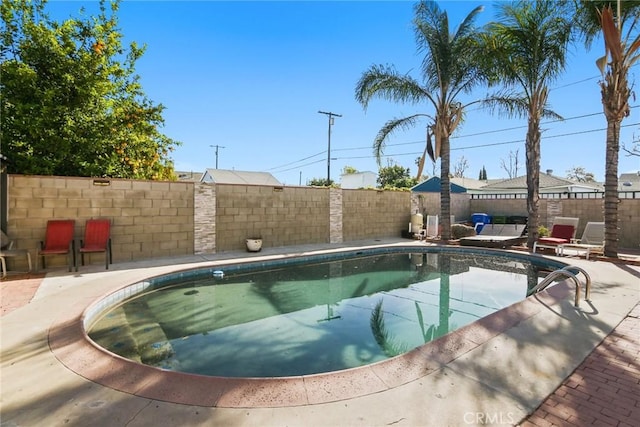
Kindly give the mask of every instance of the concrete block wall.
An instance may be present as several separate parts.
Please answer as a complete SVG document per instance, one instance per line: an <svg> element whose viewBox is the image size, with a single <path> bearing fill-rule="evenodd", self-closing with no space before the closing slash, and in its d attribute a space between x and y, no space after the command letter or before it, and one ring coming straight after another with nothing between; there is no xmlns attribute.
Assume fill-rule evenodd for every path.
<svg viewBox="0 0 640 427"><path fill-rule="evenodd" d="M316 243L325 243L329 241L329 189L302 187L280 187L216 184L216 198L217 202L216 213L216 247L218 252L245 249L245 239L253 237L262 237L264 247L272 247Z"/></svg>
<svg viewBox="0 0 640 427"><path fill-rule="evenodd" d="M400 237L402 230L408 229L411 215L411 193L398 191L364 190L342 190L343 212L342 220L344 241L349 241L369 238L384 237Z"/></svg>
<svg viewBox="0 0 640 427"><path fill-rule="evenodd" d="M418 213L420 213L426 218L427 215L440 215L440 193L425 193L415 193L415 197L417 197ZM471 219L470 196L466 194L455 193L451 195L451 214L455 216L455 221L458 222L466 221Z"/></svg>
<svg viewBox="0 0 640 427"><path fill-rule="evenodd" d="M539 212L539 224L551 227L554 216L576 217L580 219L576 236L581 236L587 222L599 222L604 221L604 203L603 199L540 199ZM619 247L637 249L640 245L640 199L621 199L618 206L619 224ZM518 215L527 216L526 199L511 199L498 198L494 199L471 199L470 204L471 211L485 213L492 215Z"/></svg>
<svg viewBox="0 0 640 427"><path fill-rule="evenodd" d="M98 180L87 178L9 175L8 226L7 233L16 243L16 248L29 250L33 258L40 241L44 239L47 219L76 219L75 237L78 241L83 238L85 220L92 218L108 218L112 220L113 257L115 262L161 257L211 253L245 249L245 238L261 236L266 247L349 241L372 238L400 236L402 230L407 229L412 214L418 209L424 215L439 214L439 195L432 193L413 194L399 191L353 190L301 187L281 187L122 180L118 179ZM554 214L581 218L577 235L581 235L587 221L603 221L603 199L540 199L540 224L551 225ZM525 199L470 199L469 194L453 194L452 211L458 221L468 219L475 211L493 215L527 215ZM620 236L619 247L638 249L640 245L640 199L621 199L619 204ZM27 266L25 260L9 258L9 269L21 269ZM63 266L67 261L62 256L48 258L48 266ZM104 259L102 254L89 256L89 263L102 263Z"/></svg>
<svg viewBox="0 0 640 427"><path fill-rule="evenodd" d="M619 248L629 248L640 249L640 199L620 199L618 214L619 230Z"/></svg>
<svg viewBox="0 0 640 427"><path fill-rule="evenodd" d="M194 254L193 220L194 216L193 185L189 183L123 180L117 179L97 180L87 178L9 175L8 230L9 237L15 240L17 248L28 249L34 257L41 241L45 238L47 220L52 219L72 219L76 220L75 237L78 243L83 237L85 220L92 218L109 218L112 222L112 246L114 262L157 257ZM55 266L67 264L64 256L47 257L47 265ZM85 257L85 262L105 262L102 253ZM18 265L23 261L16 259Z"/></svg>
<svg viewBox="0 0 640 427"><path fill-rule="evenodd" d="M490 215L517 216L527 216L527 206L526 199L470 199L470 208L471 214L476 213L485 213ZM545 209L540 209L541 211Z"/></svg>

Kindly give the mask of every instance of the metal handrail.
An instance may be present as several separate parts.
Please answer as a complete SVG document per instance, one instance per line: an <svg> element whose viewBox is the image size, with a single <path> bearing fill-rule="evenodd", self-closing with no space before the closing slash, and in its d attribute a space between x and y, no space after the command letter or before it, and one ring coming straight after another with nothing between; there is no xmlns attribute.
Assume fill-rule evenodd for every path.
<svg viewBox="0 0 640 427"><path fill-rule="evenodd" d="M572 279L576 286L576 293L574 303L575 308L579 308L580 302L581 287L582 285L576 274L575 274L570 270L576 270L584 275L586 279L585 284L585 300L590 302L591 282L591 278L585 270L576 266L567 266L554 271L545 277L541 282L531 289L530 294L534 294L543 290L559 277L562 276Z"/></svg>

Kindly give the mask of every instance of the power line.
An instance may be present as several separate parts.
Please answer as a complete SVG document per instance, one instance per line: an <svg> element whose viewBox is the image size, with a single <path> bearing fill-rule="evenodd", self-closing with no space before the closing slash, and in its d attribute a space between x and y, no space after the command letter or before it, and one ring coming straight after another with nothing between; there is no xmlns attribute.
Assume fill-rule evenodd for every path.
<svg viewBox="0 0 640 427"><path fill-rule="evenodd" d="M527 125L526 125L512 127L480 132L465 135L453 136L450 139L459 139L468 137L477 136L508 131L527 128ZM562 120L558 119L542 122L541 125L551 124L561 122L565 122L573 120L602 115L602 112L595 112L597 113L592 113L566 118ZM387 147L418 144L425 144L424 139L419 141L407 142L403 143L387 144ZM366 147L362 147L344 148L334 149L334 151L350 151L364 149L372 149L371 145ZM640 107L639 105L629 107L632 109Z"/></svg>
<svg viewBox="0 0 640 427"><path fill-rule="evenodd" d="M273 172L275 173L281 173L286 172L308 166L319 163L324 162L325 162L325 159L322 159L312 162L296 166L291 168L278 171Z"/></svg>
<svg viewBox="0 0 640 427"><path fill-rule="evenodd" d="M513 127L493 130L458 136L453 136L452 139L458 139L495 133L497 133L526 128L527 125ZM600 78L600 75L596 75L584 79L569 83L550 89L551 91L568 87L583 83ZM542 123L540 124L549 124L559 122L564 122L572 120L595 116L602 114L602 112L588 114L566 118L563 120L558 119ZM302 159L279 166L268 169L270 171L298 163L328 152L325 149L324 151ZM371 149L371 145L366 147L355 147L334 149L334 151L352 151L364 149ZM392 144L388 144L387 147L417 144L423 144L425 141L416 141L410 142ZM640 63L634 65L630 68L634 68L640 66ZM355 158L366 158L370 156L363 156L361 157L352 157ZM632 109L639 107L638 105L629 107ZM305 164L298 167L306 166ZM315 164L316 162L310 163Z"/></svg>
<svg viewBox="0 0 640 427"><path fill-rule="evenodd" d="M269 171L270 171L284 167L297 163L304 161L323 154L326 153L326 150L324 150L318 153L304 158L299 160L282 165L268 169L266 170Z"/></svg>
<svg viewBox="0 0 640 427"><path fill-rule="evenodd" d="M454 151L467 149L482 148L494 146L526 142L524 139L515 140L493 143L482 144L462 147L451 148L450 151ZM598 129L594 129L585 131L578 131L569 133L547 136L541 138L541 141L557 138L597 132L606 131L606 128L602 128ZM411 155L423 155L422 151L415 152L387 154L380 157L395 157ZM376 156L370 155L366 156L359 156L339 157L340 160L355 159L373 158ZM640 125L640 122L620 126L623 128Z"/></svg>
<svg viewBox="0 0 640 427"><path fill-rule="evenodd" d="M492 130L457 136L452 136L451 139L460 139L475 136L479 136L527 128L527 125L521 125L512 127ZM564 122L602 115L604 113L600 112L591 113L560 119L551 120L540 123L543 125ZM474 146L451 148L452 151L470 148L478 148L492 146L512 144L525 141L520 139L519 140L477 145ZM277 169L301 162L323 154L328 150L326 150L290 163L268 169L268 171L273 171ZM333 152L342 151L372 150L371 146L357 147L333 148ZM405 142L401 143L387 144L386 147L393 147L420 144L425 144L424 140L419 141ZM376 156L368 155L366 156L355 156L339 157L340 160L351 159L373 158ZM308 164L301 165L281 171L276 171L275 173L285 172L300 167L308 166L320 162L319 160ZM407 153L395 154L395 156L422 154L422 152L417 153ZM605 129L585 131L574 134L600 131ZM545 137L550 138L564 136L570 136L571 134ZM629 108L634 109L640 107L640 105L634 105ZM384 155L380 157L390 157L394 155ZM620 126L623 127L633 126L635 124ZM575 82L567 85L575 84L580 82Z"/></svg>

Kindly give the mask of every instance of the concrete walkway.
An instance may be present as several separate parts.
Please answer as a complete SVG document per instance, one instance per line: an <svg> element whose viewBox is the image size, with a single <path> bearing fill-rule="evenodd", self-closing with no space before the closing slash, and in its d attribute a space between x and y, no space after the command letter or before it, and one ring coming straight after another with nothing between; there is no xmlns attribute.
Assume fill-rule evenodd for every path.
<svg viewBox="0 0 640 427"><path fill-rule="evenodd" d="M583 302L580 310L573 308L573 287L561 283L551 288L549 294L528 298L517 310L505 309L489 321L478 321L448 344L458 349L454 360L438 361L434 370L417 379L377 393L322 404L285 407L232 408L184 405L172 402L173 397L151 399L105 387L78 374L58 360L49 347L49 330L58 325L72 306L90 303L109 292L147 277L186 268L215 265L225 260L250 257L245 253L116 264L108 272L97 266L84 267L78 274L52 270L35 289L22 279L1 282L2 314L0 321L1 346L0 385L0 420L2 426L208 426L213 425L236 426L441 426L490 425L557 426L576 425L637 425L640 405L640 350L638 342L640 286L640 267L606 262L562 259L587 270L593 279L592 303ZM272 249L251 257L278 257L304 254L317 250L336 249L336 245ZM24 294L22 307L14 298L13 308L5 304L12 295ZM363 242L374 246L381 243L406 245L407 241Z"/></svg>

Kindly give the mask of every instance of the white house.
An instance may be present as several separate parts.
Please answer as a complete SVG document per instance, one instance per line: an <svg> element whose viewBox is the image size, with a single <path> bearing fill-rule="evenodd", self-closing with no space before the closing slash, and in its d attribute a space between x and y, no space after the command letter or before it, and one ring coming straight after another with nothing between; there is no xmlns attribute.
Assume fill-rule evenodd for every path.
<svg viewBox="0 0 640 427"><path fill-rule="evenodd" d="M377 174L368 170L363 172L359 172L346 174L341 174L341 188L345 189L375 188L377 184Z"/></svg>

